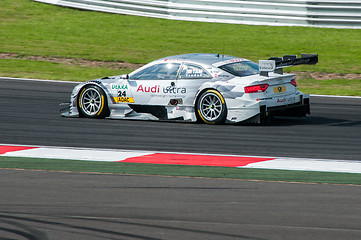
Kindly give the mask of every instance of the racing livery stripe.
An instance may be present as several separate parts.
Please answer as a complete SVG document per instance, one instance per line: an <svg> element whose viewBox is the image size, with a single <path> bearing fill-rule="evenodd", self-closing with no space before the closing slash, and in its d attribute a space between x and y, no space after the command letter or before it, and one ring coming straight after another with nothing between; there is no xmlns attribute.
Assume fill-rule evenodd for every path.
<svg viewBox="0 0 361 240"><path fill-rule="evenodd" d="M159 153L155 153L153 154L137 157L128 158L121 162L139 163L162 164L182 165L205 166L235 167L239 167L246 166L249 164L254 163L265 161L274 160L275 158L246 157L236 156L218 156L208 155L186 154L181 154Z"/></svg>

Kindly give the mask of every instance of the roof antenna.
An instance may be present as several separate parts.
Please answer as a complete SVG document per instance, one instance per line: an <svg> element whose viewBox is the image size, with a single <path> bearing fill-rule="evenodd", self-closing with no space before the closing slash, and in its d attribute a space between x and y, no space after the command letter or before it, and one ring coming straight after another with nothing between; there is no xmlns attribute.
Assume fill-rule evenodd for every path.
<svg viewBox="0 0 361 240"><path fill-rule="evenodd" d="M223 41L222 50L222 61L224 58L224 43Z"/></svg>

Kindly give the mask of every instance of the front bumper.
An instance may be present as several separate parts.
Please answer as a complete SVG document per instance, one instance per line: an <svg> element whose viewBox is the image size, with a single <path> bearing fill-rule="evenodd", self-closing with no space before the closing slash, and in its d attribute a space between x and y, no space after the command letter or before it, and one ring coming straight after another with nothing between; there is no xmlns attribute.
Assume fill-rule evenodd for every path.
<svg viewBox="0 0 361 240"><path fill-rule="evenodd" d="M78 111L76 107L73 107L71 103L61 103L60 105L59 103L60 111L60 115L63 117L79 117L79 115Z"/></svg>

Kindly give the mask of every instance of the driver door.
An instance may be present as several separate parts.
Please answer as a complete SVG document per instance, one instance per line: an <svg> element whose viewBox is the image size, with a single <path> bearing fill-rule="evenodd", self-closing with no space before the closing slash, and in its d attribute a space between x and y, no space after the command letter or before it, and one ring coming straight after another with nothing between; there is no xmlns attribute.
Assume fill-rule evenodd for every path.
<svg viewBox="0 0 361 240"><path fill-rule="evenodd" d="M176 92L171 90L174 85L181 65L180 63L158 63L141 70L130 75L128 80L134 100L134 104L144 105L161 106L165 106L169 104L170 99L175 98Z"/></svg>

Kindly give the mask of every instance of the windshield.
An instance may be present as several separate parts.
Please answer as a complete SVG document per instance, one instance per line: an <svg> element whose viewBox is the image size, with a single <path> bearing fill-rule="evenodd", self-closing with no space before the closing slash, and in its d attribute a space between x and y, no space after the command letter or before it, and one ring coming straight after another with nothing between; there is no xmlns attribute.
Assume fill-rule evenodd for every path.
<svg viewBox="0 0 361 240"><path fill-rule="evenodd" d="M220 68L223 70L228 72L236 76L242 77L247 76L259 74L259 68L258 64L255 63L250 61L243 61L241 62L237 62L224 65L219 67Z"/></svg>

